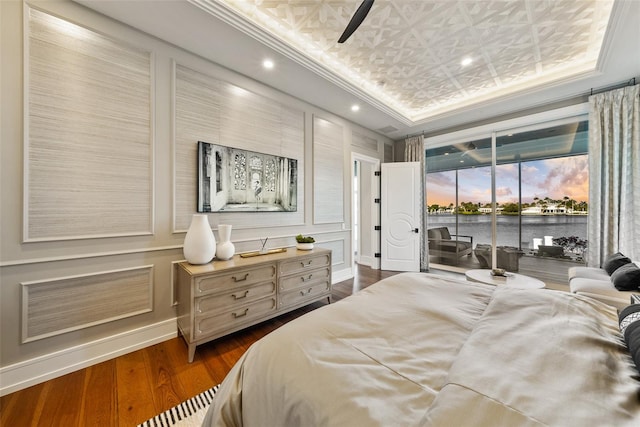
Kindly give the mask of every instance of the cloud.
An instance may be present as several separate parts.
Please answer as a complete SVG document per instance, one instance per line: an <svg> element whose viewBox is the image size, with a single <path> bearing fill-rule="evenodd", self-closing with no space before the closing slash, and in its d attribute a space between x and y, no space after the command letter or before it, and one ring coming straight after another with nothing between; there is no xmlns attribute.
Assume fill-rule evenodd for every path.
<svg viewBox="0 0 640 427"><path fill-rule="evenodd" d="M451 172L436 172L427 174L427 186L430 187L445 186L450 187L455 186L455 175Z"/></svg>
<svg viewBox="0 0 640 427"><path fill-rule="evenodd" d="M508 187L499 187L501 188L496 188L496 195L497 197L501 197L508 196L513 194L512 189Z"/></svg>
<svg viewBox="0 0 640 427"><path fill-rule="evenodd" d="M584 201L588 200L588 187L589 183L588 162L588 155L583 155L556 159L544 160L550 171L546 175L545 179L539 184L539 188L545 191L549 198L560 200L567 196L578 201Z"/></svg>
<svg viewBox="0 0 640 427"><path fill-rule="evenodd" d="M576 156L552 159L533 161L522 163L522 197L524 203L532 203L534 197L561 200L566 196L577 201L588 201L588 155ZM489 203L491 198L490 167L459 170L459 202ZM427 198L429 204L437 203L443 205L455 202L455 175L453 171L427 174ZM497 183L500 187L496 188L496 194L500 203L511 202L517 202L518 190L518 164L499 165L497 172Z"/></svg>

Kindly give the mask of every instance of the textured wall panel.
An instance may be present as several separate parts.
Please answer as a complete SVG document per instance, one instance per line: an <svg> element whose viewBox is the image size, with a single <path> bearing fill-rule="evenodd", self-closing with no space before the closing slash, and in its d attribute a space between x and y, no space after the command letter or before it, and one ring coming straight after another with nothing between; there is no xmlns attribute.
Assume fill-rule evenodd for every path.
<svg viewBox="0 0 640 427"><path fill-rule="evenodd" d="M387 163L393 162L393 145L388 144L384 144L384 162Z"/></svg>
<svg viewBox="0 0 640 427"><path fill-rule="evenodd" d="M314 163L313 172L314 180L313 184L314 192L314 215L313 219L315 224L328 223L340 223L344 221L343 207L344 203L343 178L344 173L343 132L343 127L318 117L313 118L313 159Z"/></svg>
<svg viewBox="0 0 640 427"><path fill-rule="evenodd" d="M344 239L340 239L336 240L326 241L318 243L318 246L332 251L332 266L338 266L346 264L345 255L346 251L345 246L346 243Z"/></svg>
<svg viewBox="0 0 640 427"><path fill-rule="evenodd" d="M151 81L151 53L131 47L76 25L25 6L27 15L25 58L26 85L25 116L26 165L25 170L25 240L57 240L106 236L148 234L153 232L152 134Z"/></svg>
<svg viewBox="0 0 640 427"><path fill-rule="evenodd" d="M378 150L378 143L376 139L361 134L357 132L352 132L352 146L361 148L367 151L377 154Z"/></svg>
<svg viewBox="0 0 640 427"><path fill-rule="evenodd" d="M145 266L135 268L87 275L53 279L22 284L22 336L23 342L31 341L151 311L153 299L153 266Z"/></svg>
<svg viewBox="0 0 640 427"><path fill-rule="evenodd" d="M265 215L257 215L253 213L216 213L210 224L227 223L232 224L234 228L271 226L275 223L282 225L303 224L304 188L304 112L289 107L279 102L193 70L180 64L175 64L175 206L174 231L184 231L188 229L192 216L197 210L197 141L203 141L230 147L297 159L298 167L297 212L271 212Z"/></svg>

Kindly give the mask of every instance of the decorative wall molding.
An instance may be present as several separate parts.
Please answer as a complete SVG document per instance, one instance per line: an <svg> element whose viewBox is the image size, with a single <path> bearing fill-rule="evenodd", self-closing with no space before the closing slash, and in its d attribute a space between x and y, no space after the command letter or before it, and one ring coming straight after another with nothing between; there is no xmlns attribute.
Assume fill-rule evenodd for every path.
<svg viewBox="0 0 640 427"><path fill-rule="evenodd" d="M177 337L177 326L175 317L160 322L139 328L52 353L0 368L0 397L31 386L128 353Z"/></svg>
<svg viewBox="0 0 640 427"><path fill-rule="evenodd" d="M330 249L332 252L332 268L346 265L346 259L345 255L347 254L346 245L346 240L343 238L338 238L338 239L319 241L316 245L323 248Z"/></svg>
<svg viewBox="0 0 640 427"><path fill-rule="evenodd" d="M314 224L333 223L344 223L344 138L343 127L320 117L313 116L313 207L314 211L313 220Z"/></svg>
<svg viewBox="0 0 640 427"><path fill-rule="evenodd" d="M17 260L13 261L7 261L0 263L0 268L11 267L15 266L36 264L65 261L85 259L107 257L113 256L166 251L182 249L182 245L174 245L170 246L162 246L151 248L138 248L127 250L78 254L60 256Z"/></svg>
<svg viewBox="0 0 640 427"><path fill-rule="evenodd" d="M153 307L153 265L148 265L126 269L21 283L22 287L22 342L25 343L100 324L152 311Z"/></svg>
<svg viewBox="0 0 640 427"><path fill-rule="evenodd" d="M394 161L393 150L393 145L388 144L384 144L384 161L385 163L389 163Z"/></svg>
<svg viewBox="0 0 640 427"><path fill-rule="evenodd" d="M153 54L32 8L24 4L24 142L24 205L23 238L25 242L81 239L101 237L144 235L153 234Z"/></svg>
<svg viewBox="0 0 640 427"><path fill-rule="evenodd" d="M233 224L234 229L296 225L304 223L304 112L290 107L276 100L255 93L174 62L173 82L174 146L174 233L188 230L192 214L196 212L197 200L197 142L202 141L229 147L296 159L298 167L297 212L271 212L267 215L257 215L250 213L235 213L221 212L216 214L211 224L224 223Z"/></svg>
<svg viewBox="0 0 640 427"><path fill-rule="evenodd" d="M344 268L344 269L337 271L332 271L332 284L334 284L347 280L352 279L354 276L353 269L351 268Z"/></svg>
<svg viewBox="0 0 640 427"><path fill-rule="evenodd" d="M352 138L351 147L357 147L363 149L372 153L372 155L377 155L378 149L378 143L377 139L370 137L355 131L352 131Z"/></svg>

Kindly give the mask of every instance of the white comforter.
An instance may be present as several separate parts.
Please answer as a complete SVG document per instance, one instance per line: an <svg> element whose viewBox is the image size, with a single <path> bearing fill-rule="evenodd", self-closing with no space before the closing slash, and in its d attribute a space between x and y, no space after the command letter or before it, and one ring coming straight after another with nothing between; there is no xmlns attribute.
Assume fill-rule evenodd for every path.
<svg viewBox="0 0 640 427"><path fill-rule="evenodd" d="M205 426L485 426L640 426L640 381L619 332L616 309L586 298L550 290L523 290L478 284L423 273L408 273L390 277L348 298L305 315L285 325L254 344L234 367L223 383L205 420Z"/></svg>

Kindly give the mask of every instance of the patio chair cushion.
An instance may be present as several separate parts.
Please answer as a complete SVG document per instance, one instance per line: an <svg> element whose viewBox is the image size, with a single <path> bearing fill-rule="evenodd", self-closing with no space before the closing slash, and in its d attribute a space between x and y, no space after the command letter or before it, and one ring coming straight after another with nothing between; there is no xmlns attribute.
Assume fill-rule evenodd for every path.
<svg viewBox="0 0 640 427"><path fill-rule="evenodd" d="M454 253L457 251L459 252L466 251L471 248L471 242L455 241L447 241L443 240L435 243L435 248L445 252L450 252Z"/></svg>
<svg viewBox="0 0 640 427"><path fill-rule="evenodd" d="M443 227L439 229L440 234L440 238L444 240L451 240L451 235L447 227Z"/></svg>

